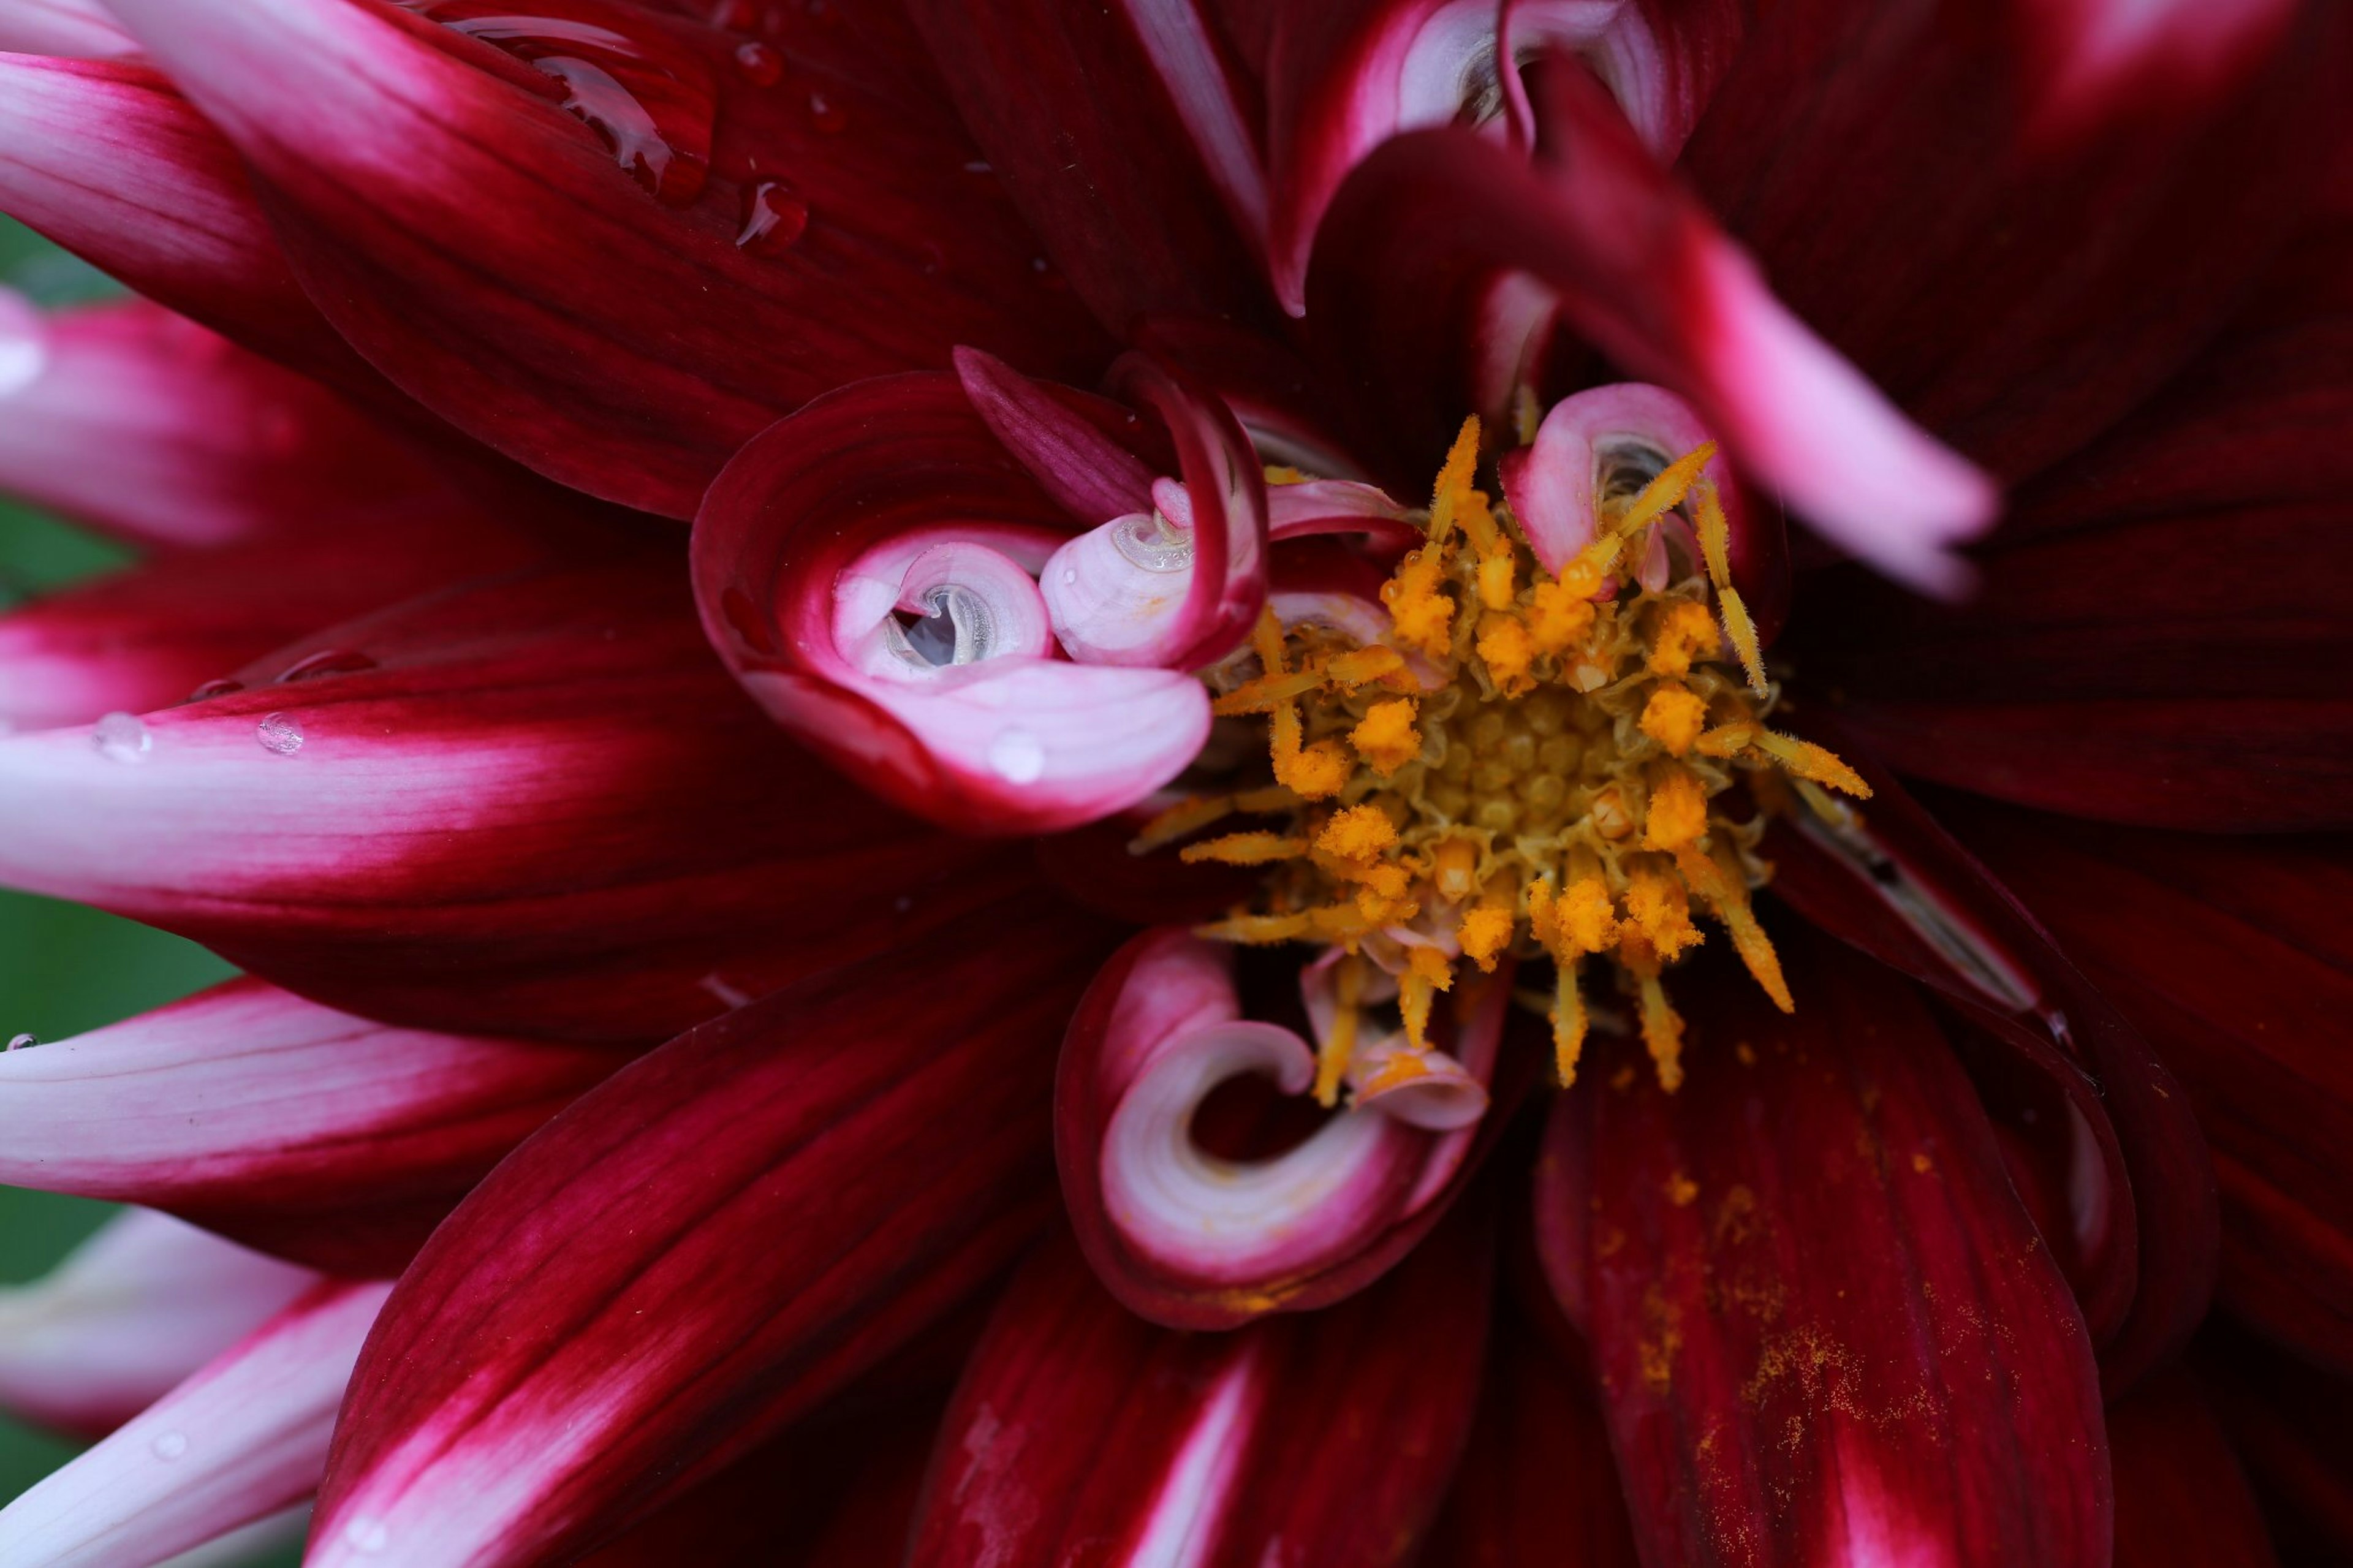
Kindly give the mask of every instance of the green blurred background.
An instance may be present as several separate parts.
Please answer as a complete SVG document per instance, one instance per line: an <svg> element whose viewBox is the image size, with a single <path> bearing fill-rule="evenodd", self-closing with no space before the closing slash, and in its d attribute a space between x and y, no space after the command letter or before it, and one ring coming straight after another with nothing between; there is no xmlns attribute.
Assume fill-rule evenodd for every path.
<svg viewBox="0 0 2353 1568"><path fill-rule="evenodd" d="M51 1041L110 1023L190 994L235 972L195 944L75 905L0 891L0 1038L26 1032ZM131 551L0 500L0 612L31 595L131 562ZM0 1284L18 1283L44 1273L113 1212L111 1205L0 1186ZM0 219L0 279L45 305L61 305L118 292L105 278L16 226ZM0 1416L0 1500L13 1498L76 1452L76 1445ZM273 1566L297 1561L291 1552L264 1560ZM20 831L18 825L0 824L0 832Z"/></svg>

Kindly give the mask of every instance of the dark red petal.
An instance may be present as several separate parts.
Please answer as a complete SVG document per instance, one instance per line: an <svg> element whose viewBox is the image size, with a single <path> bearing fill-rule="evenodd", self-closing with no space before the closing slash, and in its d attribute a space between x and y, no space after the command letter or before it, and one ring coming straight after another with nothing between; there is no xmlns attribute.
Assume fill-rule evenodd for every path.
<svg viewBox="0 0 2353 1568"><path fill-rule="evenodd" d="M162 1010L81 1036L0 1056L0 1177L14 1184L164 1208L259 1250L342 1275L379 1278L397 1273L451 1206L512 1147L624 1059L609 1049L393 1029L311 1004L245 978Z"/></svg>
<svg viewBox="0 0 2353 1568"><path fill-rule="evenodd" d="M2230 839L2101 829L1994 809L1957 810L1950 818L2183 1080L2213 1150L2224 1217L2220 1299L2242 1318L2309 1356L2353 1375L2353 1184L2345 1174L2343 1152L2353 1145L2353 1065L2341 1047L2353 1005L2353 859L2344 840Z"/></svg>
<svg viewBox="0 0 2353 1568"><path fill-rule="evenodd" d="M0 808L20 830L0 838L0 880L111 909L201 940L255 973L332 1006L419 1028L635 1043L655 1040L810 971L861 955L1030 879L1021 853L951 841L887 810L784 740L711 658L669 552L495 579L344 626L238 672L244 689L138 719L0 739Z"/></svg>
<svg viewBox="0 0 2353 1568"><path fill-rule="evenodd" d="M2116 1568L2272 1568L2275 1562L2264 1524L2237 1458L2192 1375L2178 1367L2158 1375L2108 1412L2107 1427L2115 1487Z"/></svg>
<svg viewBox="0 0 2353 1568"><path fill-rule="evenodd" d="M1440 448L1473 395L1453 368L1486 351L1476 328L1499 270L1525 272L1558 293L1562 317L1631 377L1665 386L1689 401L1742 471L1849 551L1904 580L1949 590L1960 572L1945 550L1990 522L1997 498L1983 476L1922 432L1772 296L1750 262L1646 151L1602 87L1574 62L1555 61L1544 77L1546 137L1559 155L1541 167L1467 130L1431 130L1395 137L1365 161L1342 188L1320 235L1309 298L1329 351L1377 395L1403 390L1398 437L1405 452Z"/></svg>
<svg viewBox="0 0 2353 1568"><path fill-rule="evenodd" d="M1172 1328L1229 1329L1274 1313L1310 1311L1346 1299L1396 1266L1445 1215L1499 1139L1530 1082L1535 1057L1526 1041L1501 1038L1513 1019L1506 980L1460 989L1435 1017L1434 1039L1489 1088L1491 1107L1474 1126L1439 1133L1398 1123L1357 1144L1339 1144L1318 1157L1310 1144L1283 1150L1316 1179L1297 1178L1249 1225L1207 1234L1166 1234L1198 1223L1187 1193L1157 1163L1124 1172L1130 1191L1164 1193L1167 1211L1142 1216L1114 1212L1105 1168L1115 1156L1157 1163L1167 1151L1108 1148L1119 1109L1140 1083L1157 1100L1193 1093L1180 1070L1154 1084L1143 1067L1216 1052L1220 1029L1240 1016L1240 1000L1222 952L1175 927L1139 933L1102 969L1071 1021L1060 1062L1055 1137L1065 1205L1081 1246L1104 1284L1128 1310ZM1136 1236L1139 1219L1154 1223L1156 1255ZM1229 1067L1211 1062L1218 1079L1241 1076ZM1364 1106L1340 1116L1378 1115Z"/></svg>
<svg viewBox="0 0 2353 1568"><path fill-rule="evenodd" d="M678 1477L743 1453L901 1343L1005 1263L1038 1225L1048 1199L1046 1147L1053 1043L1099 944L1082 922L1050 907L1036 913L1001 908L881 958L813 978L672 1041L595 1089L506 1161L443 1226L397 1287L353 1373L316 1521L312 1564L364 1564L384 1551L421 1562L516 1564L562 1559L657 1501Z"/></svg>
<svg viewBox="0 0 2353 1568"><path fill-rule="evenodd" d="M1124 338L1143 313L1262 318L1269 313L1262 271L1266 196L1258 159L1256 85L1247 80L1196 0L1119 0L1103 5L1023 0L977 7L944 0L919 0L911 8L967 126L1040 237L1050 259L1105 325Z"/></svg>
<svg viewBox="0 0 2353 1568"><path fill-rule="evenodd" d="M814 403L747 445L712 487L696 525L691 572L707 633L738 679L780 724L901 807L966 832L1031 833L1075 826L1133 806L1193 761L1210 718L1205 689L1187 672L1071 663L1036 651L1011 651L940 671L937 679L886 679L863 664L840 633L849 585L877 618L890 611L901 585L865 568L870 552L944 544L995 557L1004 577L1036 600L1028 581L1076 524L998 441L953 375L908 375L860 383Z"/></svg>
<svg viewBox="0 0 2353 1568"><path fill-rule="evenodd" d="M2145 8L2113 0L1995 10L1964 0L1904 7L1841 3L1762 9L1683 157L1695 182L1797 310L1925 423L2008 479L2033 471L2103 429L2176 371L2220 325L2311 199L2346 93L2343 19L2329 7L2277 0Z"/></svg>
<svg viewBox="0 0 2353 1568"><path fill-rule="evenodd" d="M157 302L282 361L331 378L376 379L319 313L292 275L236 153L220 133L157 73L141 65L0 54L0 208Z"/></svg>
<svg viewBox="0 0 2353 1568"><path fill-rule="evenodd" d="M1033 271L1031 242L941 102L913 37L882 12L775 10L782 26L746 58L743 39L703 24L607 0L538 5L533 26L492 26L480 6L443 5L454 31L376 4L318 5L297 0L125 0L114 9L250 162L297 273L338 328L392 380L454 424L553 478L607 499L684 518L728 453L780 414L847 379L944 362L955 342L980 342L1033 368L1083 375L1103 357L1082 317ZM584 51L582 27L622 37ZM558 107L570 101L608 138Z"/></svg>
<svg viewBox="0 0 2353 1568"><path fill-rule="evenodd" d="M1774 889L1817 925L1941 992L2000 1047L1972 1059L2011 1121L2061 1171L2066 1222L2052 1238L2080 1292L2112 1394L2175 1352L2206 1311L2220 1240L2213 1173L2189 1100L2137 1030L2084 975L2020 902L1906 794L1856 735L1830 726L1818 711L1807 724L1870 781L1873 799L1835 828L1805 813L1774 828L1766 851L1777 863Z"/></svg>
<svg viewBox="0 0 2353 1568"><path fill-rule="evenodd" d="M2099 1563L2109 1547L2108 1473L2092 1343L2070 1291L2010 1186L1994 1129L1909 983L1824 944L1785 942L1799 1011L1786 1017L1731 976L1677 987L1691 1016L1694 1070L1673 1096L1639 1069L1616 1088L1603 1062L1558 1106L1539 1170L1538 1218L1563 1301L1590 1338L1637 1535L1650 1564Z"/></svg>
<svg viewBox="0 0 2353 1568"><path fill-rule="evenodd" d="M1468 1449L1425 1549L1425 1561L1447 1568L1517 1568L1556 1560L1574 1563L1580 1568L1635 1568L1639 1557L1608 1436L1584 1373L1571 1367L1535 1329L1506 1312L1497 1334Z"/></svg>
<svg viewBox="0 0 2353 1568"><path fill-rule="evenodd" d="M2353 1405L2353 1380L2331 1374L2235 1331L2220 1319L2201 1338L2193 1363L2267 1516L2274 1540L2292 1564L2333 1565L2353 1559L2353 1434L2348 1434L2343 1413Z"/></svg>
<svg viewBox="0 0 2353 1568"><path fill-rule="evenodd" d="M1014 1563L1198 1563L1211 1568L1251 1568L1301 1551L1308 1561L1373 1565L1408 1562L1436 1510L1470 1427L1485 1348L1493 1247L1488 1216L1467 1213L1438 1233L1381 1284L1321 1314L1273 1319L1223 1336L1166 1330L1135 1318L1104 1291L1076 1246L1058 1237L1022 1268L976 1352L941 1429L909 1564L930 1568Z"/></svg>

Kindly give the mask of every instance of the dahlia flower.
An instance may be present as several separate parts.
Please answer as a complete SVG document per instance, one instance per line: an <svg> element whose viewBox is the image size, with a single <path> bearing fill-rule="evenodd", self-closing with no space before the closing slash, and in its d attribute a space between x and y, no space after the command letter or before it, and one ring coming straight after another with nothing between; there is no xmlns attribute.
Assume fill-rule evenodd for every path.
<svg viewBox="0 0 2353 1568"><path fill-rule="evenodd" d="M147 1564L315 1501L306 1560L323 1568L551 1563L2214 1564L2353 1551L2341 1379L2353 1373L2352 1003L2353 706L2344 693L2353 573L2353 171L2347 16L2296 0L0 0L0 207L124 282L136 298L4 321L0 487L147 550L141 565L0 617L0 880L193 937L245 973L161 1012L0 1057L0 1180L137 1205L58 1272L0 1306L0 1397L101 1441L0 1512L0 1562Z"/></svg>

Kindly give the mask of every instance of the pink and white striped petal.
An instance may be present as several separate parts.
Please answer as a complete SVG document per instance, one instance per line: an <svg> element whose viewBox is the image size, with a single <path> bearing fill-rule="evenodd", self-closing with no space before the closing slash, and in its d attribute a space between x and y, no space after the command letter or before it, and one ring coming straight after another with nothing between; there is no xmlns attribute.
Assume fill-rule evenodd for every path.
<svg viewBox="0 0 2353 1568"><path fill-rule="evenodd" d="M109 59L134 53L138 45L98 0L0 0L0 52L92 59Z"/></svg>
<svg viewBox="0 0 2353 1568"><path fill-rule="evenodd" d="M387 1283L320 1283L94 1447L0 1509L0 1558L24 1568L106 1568L157 1562L283 1510L312 1494L323 1472L329 1441L361 1344L391 1288Z"/></svg>
<svg viewBox="0 0 2353 1568"><path fill-rule="evenodd" d="M0 1289L0 1405L16 1415L81 1436L97 1436L119 1426L311 1288L319 1279L312 1271L262 1255L160 1213L132 1209L114 1217L47 1276L30 1284Z"/></svg>
<svg viewBox="0 0 2353 1568"><path fill-rule="evenodd" d="M1314 1081L1314 1051L1291 1030L1242 1017L1227 951L1176 929L1139 935L1100 974L1071 1026L1061 1060L1056 1141L1066 1199L1084 1250L1107 1286L1134 1311L1174 1327L1230 1327L1276 1310L1304 1310L1345 1297L1387 1269L1443 1213L1501 1118L1460 1117L1463 1096L1414 1096L1335 1113L1289 1149L1244 1159L1214 1153L1197 1140L1195 1119L1216 1089L1247 1075L1269 1079L1282 1096L1303 1095ZM1463 1076L1478 1088L1481 1111L1503 1022L1504 987L1490 985L1451 1023Z"/></svg>
<svg viewBox="0 0 2353 1568"><path fill-rule="evenodd" d="M1061 1237L1040 1248L1015 1277L968 1368L941 1428L908 1559L911 1568L981 1568L984 1564L1090 1563L1115 1568L1248 1568L1294 1561L1364 1563L1411 1561L1469 1435L1486 1343L1493 1253L1489 1215L1462 1213L1385 1279L1347 1302L1311 1317L1276 1317L1228 1334L1190 1334L1142 1322L1101 1287L1079 1249Z"/></svg>
<svg viewBox="0 0 2353 1568"><path fill-rule="evenodd" d="M147 716L111 715L90 728L0 738L0 813L23 829L0 837L0 880L122 912L205 942L251 973L329 1005L420 1029L645 1045L796 977L892 943L1032 879L1025 856L944 837L890 810L784 739L711 658L670 557L623 554L608 563L515 574L423 599L306 641L235 675L244 689Z"/></svg>
<svg viewBox="0 0 2353 1568"><path fill-rule="evenodd" d="M955 376L913 375L861 383L818 400L746 446L712 486L696 525L692 575L707 633L745 689L786 729L898 805L954 828L999 834L1060 830L1111 815L1140 801L1190 763L1208 728L1208 698L1184 672L1075 664L1050 656L1033 574L1071 532L1071 521L1043 488L1013 465Z"/></svg>
<svg viewBox="0 0 2353 1568"><path fill-rule="evenodd" d="M464 505L414 444L363 416L326 387L259 357L158 305L134 299L66 309L35 324L17 312L0 318L0 490L125 538L164 546L207 545L352 525ZM38 365L36 375L10 374L26 363Z"/></svg>
<svg viewBox="0 0 2353 1568"><path fill-rule="evenodd" d="M247 978L117 1026L0 1056L0 1182L166 1209L268 1252L343 1275L395 1274L458 1200L514 1145L627 1058L610 1049L401 1030L334 1011Z"/></svg>
<svg viewBox="0 0 2353 1568"><path fill-rule="evenodd" d="M997 1276L1037 1232L1051 1205L1049 1136L1054 1045L1082 979L1106 944L1098 921L1035 898L982 912L925 942L802 983L682 1037L623 1069L512 1155L439 1230L404 1277L354 1377L318 1515L311 1568L396 1561L478 1568L564 1561L807 1413Z"/></svg>
<svg viewBox="0 0 2353 1568"><path fill-rule="evenodd" d="M1505 495L1541 565L1556 575L1597 536L1599 498L1611 477L1637 488L1672 461L1712 439L1695 412L1681 399L1657 386L1627 383L1588 388L1557 403L1547 412L1531 446L1510 452L1501 466ZM1728 462L1719 451L1702 471L1717 486L1735 540L1744 542L1745 505L1730 477Z"/></svg>

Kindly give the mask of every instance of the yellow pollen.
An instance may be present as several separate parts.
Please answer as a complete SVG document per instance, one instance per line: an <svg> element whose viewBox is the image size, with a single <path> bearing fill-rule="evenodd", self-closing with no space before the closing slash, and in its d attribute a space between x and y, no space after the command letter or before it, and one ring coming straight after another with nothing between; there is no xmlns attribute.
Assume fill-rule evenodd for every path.
<svg viewBox="0 0 2353 1568"><path fill-rule="evenodd" d="M1768 727L1778 689L1766 682L1754 623L1731 583L1732 533L1703 447L1675 459L1635 497L1597 497L1598 537L1556 575L1542 569L1511 510L1479 486L1482 431L1474 419L1461 429L1432 490L1424 543L1402 556L1380 594L1390 622L1381 640L1361 645L1317 622L1286 629L1270 612L1250 638L1257 660L1208 672L1221 718L1266 725L1267 773L1177 804L1150 821L1134 844L1140 850L1185 839L1237 813L1268 824L1188 845L1186 860L1265 868L1261 898L1200 932L1237 943L1302 942L1338 948L1333 1019L1319 1045L1315 1095L1326 1106L1340 1102L1358 1041L1399 1027L1409 1043L1374 1081L1384 1085L1428 1069L1436 995L1465 973L1499 974L1516 963L1551 963L1550 989L1528 1005L1549 1012L1556 1072L1572 1082L1595 1029L1637 1029L1664 1089L1682 1081L1685 1034L1664 972L1717 929L1777 1007L1795 1005L1751 897L1771 870L1755 851L1769 816L1828 788L1867 796L1866 782L1825 749ZM1395 984L1394 1023L1377 1022L1365 995L1377 964ZM1625 563L1664 547L1670 581L1655 589L1632 579ZM1690 522L1697 559L1682 533L1641 532L1678 509Z"/></svg>

